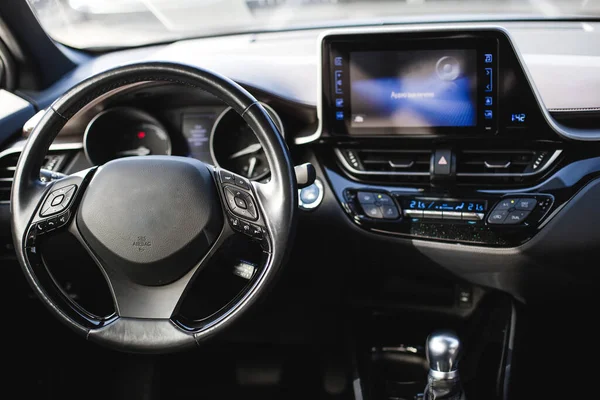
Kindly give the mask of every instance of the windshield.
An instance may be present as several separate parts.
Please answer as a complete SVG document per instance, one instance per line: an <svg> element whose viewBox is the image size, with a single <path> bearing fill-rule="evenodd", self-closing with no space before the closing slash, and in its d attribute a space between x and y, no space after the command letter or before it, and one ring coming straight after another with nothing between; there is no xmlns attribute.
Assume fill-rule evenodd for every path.
<svg viewBox="0 0 600 400"><path fill-rule="evenodd" d="M463 19L502 19L596 17L600 16L600 0L333 0L28 0L36 12L42 25L52 38L66 45L77 48L107 48L136 46L185 38L243 32L262 31L275 31L285 29L362 24L458 20Z"/></svg>

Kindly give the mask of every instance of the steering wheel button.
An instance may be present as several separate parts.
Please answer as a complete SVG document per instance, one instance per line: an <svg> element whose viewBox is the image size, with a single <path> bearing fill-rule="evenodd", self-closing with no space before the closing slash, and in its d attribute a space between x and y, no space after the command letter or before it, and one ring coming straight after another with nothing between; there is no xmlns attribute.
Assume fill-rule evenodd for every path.
<svg viewBox="0 0 600 400"><path fill-rule="evenodd" d="M65 187L52 191L48 196L45 201L40 212L40 216L45 217L58 213L64 210L69 204L75 193L76 185L70 185Z"/></svg>
<svg viewBox="0 0 600 400"><path fill-rule="evenodd" d="M43 210L40 214L43 217L51 216L52 215L58 213L64 209L64 207L60 205L56 206L51 206L44 209Z"/></svg>
<svg viewBox="0 0 600 400"><path fill-rule="evenodd" d="M254 207L250 207L247 209L249 216L249 218L252 220L256 220L258 216L255 208Z"/></svg>
<svg viewBox="0 0 600 400"><path fill-rule="evenodd" d="M56 206L60 204L64 199L66 197L62 194L59 194L59 195L53 198L51 202L51 206Z"/></svg>
<svg viewBox="0 0 600 400"><path fill-rule="evenodd" d="M249 182L244 179L245 178L237 177L237 176L233 179L235 180L234 184L243 189L249 190L250 188Z"/></svg>
<svg viewBox="0 0 600 400"><path fill-rule="evenodd" d="M234 183L234 179L233 175L229 173L224 171L220 171L220 176L222 184L223 183L229 183L233 184Z"/></svg>
<svg viewBox="0 0 600 400"><path fill-rule="evenodd" d="M242 197L238 196L237 196L235 198L234 196L234 201L236 205L236 206L242 209L247 209L248 207L246 202Z"/></svg>
<svg viewBox="0 0 600 400"><path fill-rule="evenodd" d="M234 230L239 231L240 231L240 221L237 217L229 216L229 220L230 224Z"/></svg>
<svg viewBox="0 0 600 400"><path fill-rule="evenodd" d="M229 202L233 202L234 207L231 207L232 211L237 215L249 219L254 220L258 219L258 215L256 207L254 202L251 196L244 192L238 190L234 190L233 193L234 194L232 199L227 198ZM244 205L245 207L241 206Z"/></svg>
<svg viewBox="0 0 600 400"><path fill-rule="evenodd" d="M500 210L502 211L494 210L490 215L488 218L488 222L491 224L502 224L506 218L508 214L508 211Z"/></svg>
<svg viewBox="0 0 600 400"><path fill-rule="evenodd" d="M257 216L255 211L251 212L250 208L246 209L242 209L238 207L236 207L233 211L236 215L240 216L240 217L252 220L256 220Z"/></svg>
<svg viewBox="0 0 600 400"><path fill-rule="evenodd" d="M57 217L56 216L57 226L58 227L65 225L68 221L69 217L69 213L67 210L67 212Z"/></svg>
<svg viewBox="0 0 600 400"><path fill-rule="evenodd" d="M69 194L72 196L72 193L69 193L75 190L75 185L69 185L55 190L50 194L56 196L61 195L65 195L65 196Z"/></svg>
<svg viewBox="0 0 600 400"><path fill-rule="evenodd" d="M524 198L522 199L518 199L516 206L515 205L516 210L526 211L530 211L534 209L537 203L536 199L530 198Z"/></svg>
<svg viewBox="0 0 600 400"><path fill-rule="evenodd" d="M253 225L251 225L251 236L257 239L263 239L263 232L261 227Z"/></svg>
<svg viewBox="0 0 600 400"><path fill-rule="evenodd" d="M519 224L523 222L527 217L530 213L529 211L512 211L507 217L504 222L504 224Z"/></svg>
<svg viewBox="0 0 600 400"><path fill-rule="evenodd" d="M251 224L241 221L240 226L240 228L241 232L247 235L251 236L252 234L252 229Z"/></svg>
<svg viewBox="0 0 600 400"><path fill-rule="evenodd" d="M67 206L69 202L75 193L76 186L74 185L72 185L66 192L64 195L65 196L64 199L63 203Z"/></svg>
<svg viewBox="0 0 600 400"><path fill-rule="evenodd" d="M46 226L45 231L47 231L55 229L57 226L57 221L54 217L46 221Z"/></svg>
<svg viewBox="0 0 600 400"><path fill-rule="evenodd" d="M237 207L235 199L236 197L235 191L228 187L227 186L224 190L226 199L229 206L232 211L234 211Z"/></svg>
<svg viewBox="0 0 600 400"><path fill-rule="evenodd" d="M37 235L36 229L30 229L30 230L28 233L26 240L26 246L29 247L35 246L36 239Z"/></svg>
<svg viewBox="0 0 600 400"><path fill-rule="evenodd" d="M45 232L46 228L46 221L41 221L36 224L36 229L37 233L41 233Z"/></svg>

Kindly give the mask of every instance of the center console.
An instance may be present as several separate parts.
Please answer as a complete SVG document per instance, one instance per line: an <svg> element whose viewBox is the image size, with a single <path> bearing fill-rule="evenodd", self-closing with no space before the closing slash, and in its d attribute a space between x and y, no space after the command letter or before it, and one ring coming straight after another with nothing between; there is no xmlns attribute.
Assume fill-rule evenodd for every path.
<svg viewBox="0 0 600 400"><path fill-rule="evenodd" d="M509 34L500 28L480 26L466 29L464 25L437 28L385 27L332 31L321 36L319 127L313 135L295 139L297 144L310 143L310 161L319 167L319 177L324 180L326 208L314 215L318 219L335 208L338 223L326 238L328 245L348 246L349 258L340 264L355 275L349 297L360 312L367 315L357 329L357 369L355 387L362 388L361 399L422 399L428 373L423 346L429 334L440 327L457 330L466 351L460 370L467 398L507 399L515 349L514 330L518 302L555 295L554 287L566 288L589 271L589 254L594 254L599 235L593 225L600 186L600 162L597 132L585 132L546 109ZM507 292L511 299L489 297L469 307L470 296L463 284L495 289L490 296ZM442 300L443 284L421 289L439 280L460 283L457 300ZM597 120L585 119L587 126L597 126ZM347 234L338 227L349 227ZM437 399L440 389L433 387Z"/></svg>
<svg viewBox="0 0 600 400"><path fill-rule="evenodd" d="M503 247L519 245L532 238L563 205L593 176L582 170L563 168L571 163L569 149L577 146L576 156L585 158L587 154L581 145L568 142L558 133L537 95L507 33L499 28L480 29L384 30L357 30L329 32L321 39L321 97L318 109L320 120L319 136L323 165L336 196L351 220L362 228L376 233L423 239ZM566 174L579 184L566 187L564 177L556 174Z"/></svg>

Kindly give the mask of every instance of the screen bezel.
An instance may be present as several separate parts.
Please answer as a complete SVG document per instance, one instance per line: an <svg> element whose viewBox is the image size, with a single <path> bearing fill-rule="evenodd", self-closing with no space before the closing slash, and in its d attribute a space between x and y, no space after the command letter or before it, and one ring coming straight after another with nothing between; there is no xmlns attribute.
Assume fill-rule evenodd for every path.
<svg viewBox="0 0 600 400"><path fill-rule="evenodd" d="M394 137L403 136L430 137L450 135L479 136L487 134L496 134L498 130L499 103L498 88L499 65L498 41L495 37L480 35L434 35L430 34L416 35L409 38L401 38L397 36L378 35L374 37L370 35L348 35L325 38L322 44L323 123L331 135L359 137ZM368 128L351 126L351 109L349 57L351 52L374 51L453 50L475 50L476 54L477 87L476 126L462 127L387 127ZM341 96L334 93L333 77L336 70L341 70L343 75L342 85L344 102L343 108L336 107L335 100ZM485 92L484 87L485 77L483 68L489 67L493 68L492 84L493 92ZM484 108L483 101L486 96L493 97L493 106ZM494 117L490 120L483 117L484 109L491 109ZM494 56L491 64L484 63L484 56L488 52ZM336 120L336 111L343 111L344 120ZM336 57L342 57L342 67L334 65Z"/></svg>

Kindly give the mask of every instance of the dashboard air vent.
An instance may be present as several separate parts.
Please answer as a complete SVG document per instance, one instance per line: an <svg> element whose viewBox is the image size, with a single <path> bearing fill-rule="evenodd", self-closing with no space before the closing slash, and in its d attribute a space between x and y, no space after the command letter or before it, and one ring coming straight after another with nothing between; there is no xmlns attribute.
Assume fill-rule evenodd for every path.
<svg viewBox="0 0 600 400"><path fill-rule="evenodd" d="M10 199L10 193L14 175L17 163L20 153L18 152L14 152L3 155L0 159L0 203L8 202Z"/></svg>
<svg viewBox="0 0 600 400"><path fill-rule="evenodd" d="M8 203L10 200L10 194L16 167L20 154L18 149L10 150L0 153L0 203ZM64 152L51 152L51 153L46 156L42 165L43 169L51 171L59 171L67 159L68 153Z"/></svg>
<svg viewBox="0 0 600 400"><path fill-rule="evenodd" d="M557 159L562 150L537 151L531 150L466 150L461 152L457 159L457 177L460 182L466 182L480 178L485 178L489 181L490 178L509 178L522 179L539 174L548 168Z"/></svg>
<svg viewBox="0 0 600 400"><path fill-rule="evenodd" d="M372 177L384 177L392 178L421 177L425 180L429 180L432 150L387 150L373 149L369 150L363 149L336 149L336 154L342 165L349 173L363 178Z"/></svg>

